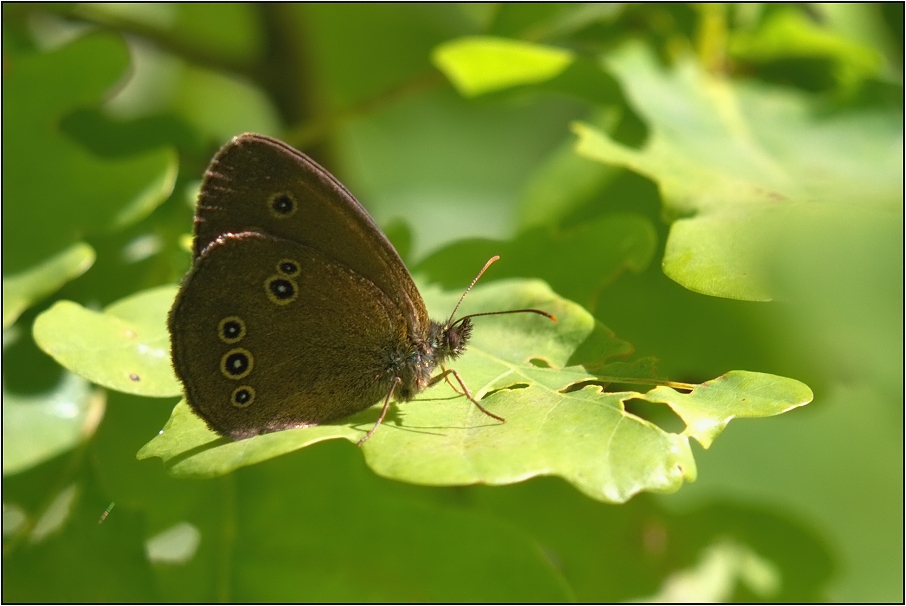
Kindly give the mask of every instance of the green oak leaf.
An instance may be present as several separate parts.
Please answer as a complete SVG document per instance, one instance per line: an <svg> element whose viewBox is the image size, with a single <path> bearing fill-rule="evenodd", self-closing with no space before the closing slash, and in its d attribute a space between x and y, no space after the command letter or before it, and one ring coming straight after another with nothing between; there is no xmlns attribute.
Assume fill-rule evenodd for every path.
<svg viewBox="0 0 906 606"><path fill-rule="evenodd" d="M478 318L468 351L453 365L485 407L507 419L506 424L492 420L442 382L411 402L393 406L383 424L363 448L367 464L379 475L409 482L428 485L509 484L540 475L559 475L593 498L622 503L641 490L671 492L697 476L688 438L693 436L706 446L732 416L769 416L809 402L812 393L799 382L770 375L735 372L704 386L677 385L677 391L652 378L639 378L641 365L622 362L631 349L580 307L555 295L542 281L507 280L473 289L459 313L536 307L555 314L557 323L530 314ZM381 409L380 403L349 418L319 426L267 434L236 442L220 437L208 429L183 401L178 404L164 429L138 452L138 458L161 457L172 475L183 477L214 477L324 440L343 438L355 443L371 428ZM666 403L688 424L684 433L671 433L626 411L623 403L633 398ZM452 310L459 295L431 287L421 290L429 308L440 318ZM632 391L603 392L600 385L614 382L651 385L662 384L646 394ZM580 351L596 353L594 370L574 363Z"/></svg>
<svg viewBox="0 0 906 606"><path fill-rule="evenodd" d="M752 83L736 83L706 73L692 58L681 59L670 71L662 68L652 53L632 43L604 58L604 66L618 78L634 108L647 123L651 134L640 150L617 143L601 130L585 124L575 124L578 154L602 162L622 166L647 176L658 183L665 205L665 215L673 219L663 259L664 273L688 289L708 295L747 300L767 301L776 296L769 277L769 263L796 241L801 241L817 216L848 212L873 213L900 220L903 182L902 123L898 116L877 110L822 117L806 94Z"/></svg>
<svg viewBox="0 0 906 606"><path fill-rule="evenodd" d="M813 397L811 390L801 382L769 374L740 371L731 371L715 379L696 386L688 393L683 393L667 386L658 386L645 394L645 399L651 402L667 404L683 419L687 427L682 434L694 437L703 447L708 448L716 437L733 418L770 416L786 412L811 401Z"/></svg>

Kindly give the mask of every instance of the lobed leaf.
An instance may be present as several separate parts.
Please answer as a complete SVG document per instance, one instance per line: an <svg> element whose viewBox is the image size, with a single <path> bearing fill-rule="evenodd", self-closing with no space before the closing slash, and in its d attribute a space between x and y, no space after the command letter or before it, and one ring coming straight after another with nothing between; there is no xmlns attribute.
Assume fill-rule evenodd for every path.
<svg viewBox="0 0 906 606"><path fill-rule="evenodd" d="M376 473L394 479L427 485L507 484L542 475L559 475L588 495L607 502L624 502L640 491L672 492L697 475L687 437L692 436L707 446L733 416L769 416L809 402L812 392L796 381L754 373L731 373L711 384L693 388L688 397L660 386L647 393L602 391L599 384L620 381L638 383L646 364L615 363L632 350L580 307L555 295L543 282L515 280L495 283L472 290L460 313L533 307L552 312L558 319L556 325L531 314L479 318L467 353L452 365L485 407L508 420L502 424L484 415L473 404L441 383L411 402L394 406L380 428L363 446L366 462ZM237 442L218 437L182 402L177 405L164 429L138 452L138 458L160 457L171 474L181 477L214 477L324 440L343 438L355 443L371 428L381 409L380 403L347 419L319 426L262 435ZM625 410L625 400L643 399L669 404L691 428L682 434L671 433ZM459 295L428 288L422 291L430 310L451 310ZM570 365L580 351L595 351L599 369L616 374L605 376L581 365Z"/></svg>
<svg viewBox="0 0 906 606"><path fill-rule="evenodd" d="M790 91L751 84L735 84L708 74L691 59L682 60L670 71L662 70L653 54L636 45L629 45L605 59L606 66L619 78L635 109L648 124L651 135L641 150L623 146L595 127L576 123L577 153L599 161L624 166L658 182L668 216L674 218L664 253L663 268L667 275L690 290L714 296L762 301L775 297L766 269L770 253L787 249L778 239L779 227L808 226L813 215L833 213L847 207L894 216L902 202L902 130L899 117L881 112L852 113L829 118L819 116L807 96ZM785 236L802 239L803 233Z"/></svg>
<svg viewBox="0 0 906 606"><path fill-rule="evenodd" d="M645 399L651 402L668 404L686 423L684 434L695 438L703 447L708 448L716 436L723 431L729 421L738 417L764 417L783 413L811 401L813 397L811 390L804 384L795 380L768 374L742 371L733 371L695 387L686 395L666 386L659 386L645 394Z"/></svg>

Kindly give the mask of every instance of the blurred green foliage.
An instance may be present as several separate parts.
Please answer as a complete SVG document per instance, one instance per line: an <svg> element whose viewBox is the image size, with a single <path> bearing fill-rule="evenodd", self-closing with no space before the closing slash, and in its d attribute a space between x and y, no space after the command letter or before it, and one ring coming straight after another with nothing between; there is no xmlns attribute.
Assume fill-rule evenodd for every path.
<svg viewBox="0 0 906 606"><path fill-rule="evenodd" d="M602 601L635 600L901 601L903 594L903 361L902 4L789 5L391 4L3 4L4 543L4 601ZM593 501L556 477L505 486L423 487L386 480L372 473L351 443L330 441L211 480L172 479L157 459L137 461L134 454L166 423L177 398L151 399L79 385L36 346L30 331L37 315L64 298L91 312L145 289L177 283L191 262L184 241L201 172L218 146L244 130L278 136L329 167L384 226L417 276L452 289L464 287L490 251L504 256L483 279L540 278L582 305L645 356L658 357L657 375L693 384L740 368L799 379L815 391L812 405L771 419L733 424L708 452L694 446L700 479L674 495L639 495L620 507ZM657 414L636 403L634 411L659 423ZM29 406L40 420L27 434Z"/></svg>

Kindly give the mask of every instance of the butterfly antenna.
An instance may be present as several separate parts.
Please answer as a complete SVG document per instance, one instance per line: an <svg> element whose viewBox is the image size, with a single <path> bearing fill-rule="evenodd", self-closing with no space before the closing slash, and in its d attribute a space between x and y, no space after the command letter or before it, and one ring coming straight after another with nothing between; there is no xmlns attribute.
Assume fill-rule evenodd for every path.
<svg viewBox="0 0 906 606"><path fill-rule="evenodd" d="M557 321L555 316L547 312L536 309L525 309L477 313L464 316L453 322L453 318L455 314L465 297L478 280L489 267L493 263L497 261L500 257L496 255L488 260L482 269L473 280L462 296L452 312L447 324L451 326L460 323L469 318L491 315L498 315L514 313L534 313L545 316L555 322Z"/></svg>
<svg viewBox="0 0 906 606"><path fill-rule="evenodd" d="M464 299L474 285L483 274L488 269L490 265L499 260L500 256L496 255L487 261L482 269L472 281L468 288L465 290L450 316L447 323L448 325L452 322L456 312Z"/></svg>
<svg viewBox="0 0 906 606"><path fill-rule="evenodd" d="M481 316L498 315L516 313L535 313L546 317L555 322L557 321L557 318L553 315L545 311L531 308L525 309L490 312L485 312L467 315L457 319L454 324L458 324L469 318Z"/></svg>

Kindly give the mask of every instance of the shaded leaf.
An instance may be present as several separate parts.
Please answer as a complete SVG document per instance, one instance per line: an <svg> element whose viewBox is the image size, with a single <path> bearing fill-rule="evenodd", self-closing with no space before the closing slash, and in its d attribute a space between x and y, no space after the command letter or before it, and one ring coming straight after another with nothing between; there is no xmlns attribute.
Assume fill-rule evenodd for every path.
<svg viewBox="0 0 906 606"><path fill-rule="evenodd" d="M142 292L113 303L103 312L90 310L70 301L60 301L36 318L33 329L35 342L61 365L99 385L129 393L155 397L175 396L183 392L173 372L169 351L169 334L166 327L166 316L176 292L176 286L165 286Z"/></svg>
<svg viewBox="0 0 906 606"><path fill-rule="evenodd" d="M269 464L247 469L222 482L233 481L238 493L234 571L227 601L308 602L513 602L538 601L556 603L571 600L571 591L561 574L527 533L481 511L407 496L407 487L378 478L363 465L359 451L350 444L333 443L299 452Z"/></svg>
<svg viewBox="0 0 906 606"><path fill-rule="evenodd" d="M255 132L265 134L276 134L281 131L280 118L271 100L256 86L244 79L220 72L187 66L178 71L178 86L173 97L167 100L167 108L191 124L200 136L219 143L225 142L237 134L244 132Z"/></svg>
<svg viewBox="0 0 906 606"><path fill-rule="evenodd" d="M598 162L575 153L574 142L570 140L558 146L535 171L524 188L519 208L519 225L522 230L538 227L556 225L569 213L590 200L623 171L618 167ZM619 116L615 111L601 112L594 125L608 132L613 130Z"/></svg>
<svg viewBox="0 0 906 606"><path fill-rule="evenodd" d="M778 571L781 582L777 592L768 592L774 602L804 602L827 601L824 589L834 570L832 551L824 535L805 519L771 505L756 506L710 498L707 505L675 506L676 497L638 496L622 506L614 507L587 499L558 478L537 478L530 481L503 487L475 486L465 490L473 507L489 512L518 526L539 544L551 560L557 563L574 592L574 600L581 603L623 603L654 594L668 577L677 572L694 567L711 546L728 542L757 555ZM752 595L738 586L725 601L736 602L757 601L758 594ZM731 580L732 571L725 569L716 576ZM761 582L757 587L769 590L771 585ZM698 486L683 492L695 492ZM734 564L729 557L724 563Z"/></svg>
<svg viewBox="0 0 906 606"><path fill-rule="evenodd" d="M8 328L15 322L23 311L41 299L57 290L68 281L78 277L90 268L95 259L95 251L86 243L77 243L51 258L26 271L2 279L3 299L3 328Z"/></svg>
<svg viewBox="0 0 906 606"><path fill-rule="evenodd" d="M111 27L136 28L153 32L165 32L172 44L177 44L195 54L209 55L241 65L250 64L261 55L264 44L259 12L249 5L239 4L141 4L91 3L78 5L73 9L76 15Z"/></svg>
<svg viewBox="0 0 906 606"><path fill-rule="evenodd" d="M866 78L880 75L884 64L884 57L878 49L845 36L808 18L803 12L791 8L769 13L760 28L753 32L734 32L729 41L729 52L737 58L758 61L767 61L792 57L812 57L833 59L837 63L836 74L842 85L851 86ZM850 13L850 18L856 17Z"/></svg>
<svg viewBox="0 0 906 606"><path fill-rule="evenodd" d="M34 396L23 396L3 391L3 475L22 472L76 446L93 434L104 413L105 401L103 395L94 391L88 381L73 373L65 373L59 384L48 393Z"/></svg>
<svg viewBox="0 0 906 606"><path fill-rule="evenodd" d="M626 271L640 273L648 266L655 253L657 237L651 222L641 215L612 214L568 229L556 230L538 228L526 231L510 241L483 239L461 240L429 256L415 267L415 271L449 288L468 285L477 269L493 255L502 257L486 274L483 281L517 277L537 277L546 281L556 292L593 310L600 292Z"/></svg>
<svg viewBox="0 0 906 606"><path fill-rule="evenodd" d="M505 30L508 20L511 28L519 19L518 12L535 13L536 19L532 19L533 23L526 23L524 28L512 32L513 37L519 37L533 40L559 38L575 33L586 27L598 23L612 23L627 7L619 3L552 3L545 8L525 6L532 3L508 3L498 7L498 17L493 25L496 34L500 29ZM551 12L544 16L547 11Z"/></svg>
<svg viewBox="0 0 906 606"><path fill-rule="evenodd" d="M4 582L3 596L5 601L55 603L60 602L87 603L91 602L114 603L159 602L161 598L154 581L152 569L142 550L144 527L143 516L120 507L101 526L97 525L98 516L106 503L89 481L77 481L61 492L57 488L53 497L41 511L38 524L45 524L41 542L29 542L4 555L4 575L15 582ZM4 488L11 480L4 479ZM52 527L62 522L62 527Z"/></svg>
<svg viewBox="0 0 906 606"><path fill-rule="evenodd" d="M896 213L902 201L902 126L898 116L877 112L852 113L834 117L819 117L805 95L756 85L736 84L710 76L691 60L683 60L671 71L663 71L652 54L633 44L606 58L606 65L616 74L636 110L648 123L651 135L640 151L621 145L597 129L579 123L573 128L579 136L577 151L584 156L630 168L658 182L668 216L674 218L662 263L666 274L690 290L715 296L763 301L775 296L764 267L771 255L786 248L777 228L806 222L811 213L835 213L850 208L863 212Z"/></svg>
<svg viewBox="0 0 906 606"><path fill-rule="evenodd" d="M4 175L4 271L16 270L34 263L81 239L84 234L123 226L145 216L169 195L176 176L176 154L167 147L115 160L95 156L61 133L58 125L64 116L77 107L99 103L103 95L128 69L128 53L120 37L109 34L90 34L54 51L11 57L4 64L3 114L17 116L3 130Z"/></svg>

